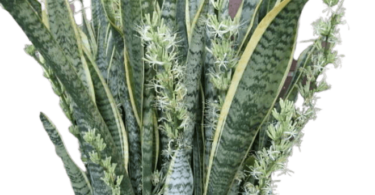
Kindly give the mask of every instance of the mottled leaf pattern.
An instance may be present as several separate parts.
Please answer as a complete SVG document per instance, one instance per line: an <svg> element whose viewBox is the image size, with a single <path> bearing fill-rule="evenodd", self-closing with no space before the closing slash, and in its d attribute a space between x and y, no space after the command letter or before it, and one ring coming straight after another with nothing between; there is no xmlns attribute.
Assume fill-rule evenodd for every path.
<svg viewBox="0 0 375 195"><path fill-rule="evenodd" d="M192 143L194 131L196 126L196 113L198 108L199 90L200 83L202 71L202 65L204 61L203 55L204 51L205 23L204 24L208 0L205 0L205 2L201 4L201 8L199 10L197 17L196 22L193 26L192 36L191 41L189 44L189 48L187 58L184 84L187 88L187 92L184 98L184 101L188 111L191 122L187 126L184 131L185 136L188 141L188 143Z"/></svg>
<svg viewBox="0 0 375 195"><path fill-rule="evenodd" d="M128 85L129 95L137 122L139 126L141 126L143 97L144 87L143 89L144 79L144 66L143 57L144 53L142 44L141 39L137 31L140 25L142 20L142 16L141 5L140 1L132 0L121 0L121 4L123 28L124 35L125 40L127 60L128 60L126 73Z"/></svg>
<svg viewBox="0 0 375 195"><path fill-rule="evenodd" d="M155 97L154 92L151 88L145 88L145 92L144 107L144 111L142 135L142 166L143 164L142 171L142 195L151 195L152 185L151 180L153 168L153 163L154 134L154 110L152 105ZM152 78L154 70L149 68L146 72L146 79Z"/></svg>
<svg viewBox="0 0 375 195"><path fill-rule="evenodd" d="M295 44L296 31L299 17L302 9L307 0L284 0L276 9L272 10L258 26L254 33L252 38L248 44L244 53L241 58L234 74L233 79L220 115L211 152L210 161L205 190L207 194L225 194L229 191L228 187L232 182L236 173L238 168L246 155L256 135L259 126L271 109L285 79L289 69Z"/></svg>
<svg viewBox="0 0 375 195"><path fill-rule="evenodd" d="M99 69L96 66L93 61L88 60L89 68L94 83L96 100L96 104L108 128L116 146L118 151L120 151L120 157L124 162L122 163L126 166L128 163L128 146L127 133L126 135L124 124L121 118L114 99L111 94L109 89L100 73Z"/></svg>
<svg viewBox="0 0 375 195"><path fill-rule="evenodd" d="M161 16L165 23L171 30L175 30L176 28L176 12L177 0L164 0L164 2L162 8Z"/></svg>
<svg viewBox="0 0 375 195"><path fill-rule="evenodd" d="M49 27L52 34L55 39L59 44L63 50L65 55L70 63L75 69L79 77L89 92L93 100L93 87L88 69L86 65L82 61L83 56L81 42L77 26L76 25L71 11L69 2L66 0L46 0L46 7L48 15L49 23Z"/></svg>
<svg viewBox="0 0 375 195"><path fill-rule="evenodd" d="M238 34L237 41L238 49L241 49L242 47L246 42L246 37L251 37L251 33L250 35L251 30L256 28L255 24L253 23L257 23L256 18L259 7L263 0L244 0L242 5L242 9L240 17L240 25L238 30Z"/></svg>
<svg viewBox="0 0 375 195"><path fill-rule="evenodd" d="M92 191L91 186L85 174L74 162L71 158L67 151L61 138L56 128L50 120L42 113L40 113L40 119L43 124L44 128L48 134L49 137L54 145L55 145L56 153L62 160L64 164L67 173L70 179L75 195L92 195Z"/></svg>
<svg viewBox="0 0 375 195"><path fill-rule="evenodd" d="M193 176L191 168L185 153L187 152L182 148L179 148L175 153L170 164L167 175L164 188L164 195L192 195L193 193Z"/></svg>
<svg viewBox="0 0 375 195"><path fill-rule="evenodd" d="M112 138L104 121L89 94L61 48L55 41L50 33L45 27L40 19L33 10L28 3L27 0L17 0L17 4L12 0L2 0L0 1L6 10L8 10L23 30L34 45L45 59L46 62L56 74L59 79L72 99L78 106L74 108L76 110L75 115L80 132L83 133L89 129L95 128L102 136L107 146L104 152L112 157L112 160L118 164L115 172L119 175L123 175L127 177L124 167L115 147ZM93 194L110 194L109 190L100 178L103 176L103 170L92 163L89 163L88 167L90 174L90 178L93 188ZM122 182L121 185L126 193L133 194L132 189L127 186L126 182ZM87 145L82 148L84 148L84 153L88 154L92 150Z"/></svg>
<svg viewBox="0 0 375 195"><path fill-rule="evenodd" d="M234 20L229 22L229 0L91 0L91 6L83 6L83 0L78 0L82 5L82 10L71 11L72 2L68 0L0 0L1 5L10 13L26 34L33 45L26 48L27 52L43 66L47 78L53 83L54 91L63 100L62 108L72 124L69 129L78 140L81 157L88 173L81 171L70 157L57 130L48 118L42 112L40 118L64 165L76 195L236 195L244 193L245 184L261 184L262 180L247 174L255 161L254 153L270 145L267 131L268 125L276 121L271 115L272 108L279 108L279 98L295 101L298 94L297 84L302 84L307 80L300 69L310 64L317 46L310 46L302 52L297 61L293 59L297 36L298 22L302 9L308 0L243 0ZM230 85L228 92L217 91L211 78L216 75L217 69L226 69L226 59L215 58L212 53L221 53L219 41L231 41L237 63L234 73L227 74ZM170 51L176 54L172 59L182 69L172 66L171 74L177 74L176 79L172 76L158 77L159 81L155 83L155 74L170 67L164 65L164 56L160 59L143 52L151 41L160 41L157 47L169 47L163 54ZM159 36L155 39L146 33L156 30L175 32L172 43L169 36ZM215 31L234 31L231 24L239 24L238 33L230 36L211 33ZM86 132L93 129L103 140L88 141ZM183 122L170 126L162 126L171 116ZM177 107L182 113L168 115L162 110ZM145 17L150 14L153 22L162 20L165 25L155 26ZM82 24L77 24L73 15L82 12ZM101 160L110 157L110 161L104 162L93 158L93 151L97 152ZM85 9L91 7L92 17L88 20ZM97 144L102 142L106 144L102 151ZM217 19L209 22L208 13ZM166 99L155 96L165 92ZM178 101L167 98L171 96L177 97ZM229 26L214 26L221 25L228 22ZM161 66L150 67L148 63ZM167 86L161 84L168 79ZM111 172L111 164L115 166Z"/></svg>

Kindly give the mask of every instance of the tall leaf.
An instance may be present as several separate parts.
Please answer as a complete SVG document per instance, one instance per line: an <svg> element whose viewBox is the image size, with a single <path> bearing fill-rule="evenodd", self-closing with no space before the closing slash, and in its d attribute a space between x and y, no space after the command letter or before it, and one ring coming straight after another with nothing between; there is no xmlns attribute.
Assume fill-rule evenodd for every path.
<svg viewBox="0 0 375 195"><path fill-rule="evenodd" d="M97 129L107 146L103 153L112 157L112 160L118 164L115 171L117 175L121 175L127 177L122 161L119 157L119 154L115 147L114 142L104 121L85 87L59 45L55 41L50 33L43 24L41 20L33 10L27 0L17 0L17 2L10 0L0 0L5 9L11 14L26 34L36 48L44 58L46 62L51 68L61 82L74 103L77 105L74 109L76 109L75 116L81 135L89 129ZM105 183L100 179L104 174L102 169L93 163L88 163L88 170L90 173L90 178L93 188L93 193L106 195L111 193ZM133 194L132 189L127 186L125 181L120 184L125 194ZM84 152L87 156L92 149L86 144L84 144Z"/></svg>
<svg viewBox="0 0 375 195"><path fill-rule="evenodd" d="M55 39L59 44L63 50L65 55L76 71L79 77L88 90L88 91L94 101L94 91L89 72L87 65L82 62L83 58L82 48L81 41L78 29L71 11L69 2L66 0L46 0L45 4L47 10L49 22L49 28L52 34Z"/></svg>
<svg viewBox="0 0 375 195"><path fill-rule="evenodd" d="M143 112L144 114L143 121L142 136L142 195L151 195L152 187L151 179L152 175L153 168L154 138L154 111L153 107L155 95L152 88L145 88L145 95ZM148 68L146 71L146 79L148 80L153 78L154 72L152 68Z"/></svg>
<svg viewBox="0 0 375 195"><path fill-rule="evenodd" d="M125 50L127 57L128 61L126 64L126 74L129 92L129 97L131 101L135 116L137 120L138 125L141 126L142 116L143 101L144 83L144 62L143 60L144 50L140 36L137 29L141 24L142 20L142 16L141 1L133 0L121 0L121 16L123 25L123 29L126 49Z"/></svg>
<svg viewBox="0 0 375 195"><path fill-rule="evenodd" d="M255 31L242 56L239 62L235 72L219 118L218 125L216 130L211 153L207 178L205 190L205 194L226 194L229 190L236 173L245 157L257 133L259 126L272 109L276 99L288 72L293 55L296 39L298 20L303 7L307 0L284 0L264 18Z"/></svg>
<svg viewBox="0 0 375 195"><path fill-rule="evenodd" d="M188 115L191 121L184 130L185 137L190 145L192 144L193 136L195 130L196 124L196 113L200 111L198 111L198 102L200 93L199 88L201 80L202 69L202 65L204 61L204 55L205 22L206 14L207 10L208 0L205 0L202 4L193 22L192 32L191 37L189 44L189 48L187 58L184 84L187 88L187 92L184 98L184 102L186 107L187 107Z"/></svg>
<svg viewBox="0 0 375 195"><path fill-rule="evenodd" d="M256 20L257 16L257 13L261 4L263 0L244 0L242 5L242 9L240 17L240 25L238 29L237 45L238 49L242 49L242 48L249 39L251 36L251 30L256 28L256 25L258 21Z"/></svg>
<svg viewBox="0 0 375 195"><path fill-rule="evenodd" d="M96 104L108 128L116 146L118 151L120 152L120 157L123 161L126 170L128 163L129 158L128 149L129 151L128 144L128 140L123 121L120 116L116 103L108 87L93 60L88 60L89 69L91 74L95 89ZM130 182L126 180L122 182Z"/></svg>
<svg viewBox="0 0 375 195"><path fill-rule="evenodd" d="M56 153L61 159L63 162L66 171L70 179L75 195L92 195L92 191L91 186L85 174L74 162L71 158L67 151L61 138L56 128L53 124L47 117L47 116L42 113L40 113L40 119L43 124L44 128L48 134L49 137L54 145L55 145Z"/></svg>

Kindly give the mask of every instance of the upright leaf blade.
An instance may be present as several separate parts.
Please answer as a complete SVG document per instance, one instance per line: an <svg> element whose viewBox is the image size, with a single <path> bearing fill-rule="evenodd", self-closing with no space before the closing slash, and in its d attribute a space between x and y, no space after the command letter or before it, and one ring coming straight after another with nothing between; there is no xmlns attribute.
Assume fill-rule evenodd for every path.
<svg viewBox="0 0 375 195"><path fill-rule="evenodd" d="M80 133L83 134L89 129L97 129L107 146L103 153L112 157L113 162L118 164L115 171L117 175L122 175L127 178L127 174L125 170L121 159L120 159L112 138L105 123L98 110L82 82L79 78L73 67L68 60L60 46L57 44L50 33L43 24L41 20L29 4L27 0L17 0L17 2L10 0L0 0L5 9L10 13L20 26L33 44L40 53L61 82L66 90L67 94L72 98L72 102L76 104L74 113ZM90 173L90 179L93 186L93 193L106 195L112 193L101 179L103 175L103 170L93 163L88 163L88 169ZM125 182L121 183L122 193L127 194L133 194L132 188L127 187ZM83 152L87 155L92 150L88 145L84 143Z"/></svg>
<svg viewBox="0 0 375 195"><path fill-rule="evenodd" d="M79 77L87 89L91 96L94 101L94 92L93 87L87 65L82 62L83 55L82 51L82 47L77 25L76 26L75 21L73 15L71 12L69 1L65 0L46 0L46 7L48 15L49 23L49 28L52 34L55 39L59 44L63 50L65 55L76 71Z"/></svg>
<svg viewBox="0 0 375 195"><path fill-rule="evenodd" d="M48 135L52 142L55 146L56 152L63 162L66 171L68 176L71 182L75 195L92 195L92 191L91 186L85 174L74 162L71 158L67 151L61 138L56 128L53 124L47 117L47 116L42 113L40 113L40 119L43 124L44 128L48 134Z"/></svg>
<svg viewBox="0 0 375 195"><path fill-rule="evenodd" d="M251 30L256 28L256 24L259 22L256 20L259 7L263 0L244 0L242 5L242 9L240 17L240 25L238 29L237 46L240 51L248 39L249 40L251 36Z"/></svg>
<svg viewBox="0 0 375 195"><path fill-rule="evenodd" d="M286 0L268 14L258 26L246 48L246 49L239 62L235 72L219 118L211 153L205 191L205 194L227 194L233 181L234 177L249 149L252 143L260 125L273 106L289 69L295 45L298 20L303 7L307 0Z"/></svg>
<svg viewBox="0 0 375 195"><path fill-rule="evenodd" d="M164 195L192 195L193 193L193 175L187 157L185 153L186 152L183 148L179 148L175 153L170 164L166 178L165 184L164 187Z"/></svg>
<svg viewBox="0 0 375 195"><path fill-rule="evenodd" d="M129 95L137 122L139 127L141 127L143 102L144 82L144 59L143 61L144 51L141 39L138 33L138 27L141 26L142 18L142 12L141 5L140 1L134 0L121 0L121 9L122 11L121 16L123 24L123 28L126 50L125 48L127 63L126 61L127 86L128 84Z"/></svg>
<svg viewBox="0 0 375 195"><path fill-rule="evenodd" d="M205 0L202 4L193 22L192 34L191 41L189 44L189 48L187 58L184 84L187 88L187 92L184 98L184 102L188 112L188 115L191 121L184 130L185 137L190 145L192 144L194 131L196 126L196 113L198 112L199 96L200 93L199 88L201 80L202 68L202 64L204 61L204 43L205 33L204 28L207 9L208 0Z"/></svg>

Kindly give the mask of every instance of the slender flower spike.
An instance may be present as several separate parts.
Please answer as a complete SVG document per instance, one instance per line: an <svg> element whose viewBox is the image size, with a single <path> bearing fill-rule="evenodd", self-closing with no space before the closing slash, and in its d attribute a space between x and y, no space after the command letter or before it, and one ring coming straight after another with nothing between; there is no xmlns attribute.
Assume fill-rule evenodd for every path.
<svg viewBox="0 0 375 195"><path fill-rule="evenodd" d="M272 195L275 190L275 182L272 177L274 172L289 173L287 163L294 146L300 146L304 126L317 116L317 93L331 88L325 78L326 69L331 65L338 67L342 56L334 48L340 42L339 25L344 23L343 0L321 0L326 6L325 14L313 24L315 38L296 60L293 59L299 26L298 22L305 5L309 0L244 0L234 18L229 15L230 0L153 1L149 0L91 0L90 5L84 1L58 0L0 0L0 5L9 12L31 41L23 50L39 63L54 92L59 98L60 107L70 122L69 131L77 138L85 171L81 170L71 159L56 129L43 113L40 117L43 125L56 149L56 153L62 160L76 195L260 195ZM296 105L297 96L302 98L302 105ZM92 12L86 13L88 7Z"/></svg>

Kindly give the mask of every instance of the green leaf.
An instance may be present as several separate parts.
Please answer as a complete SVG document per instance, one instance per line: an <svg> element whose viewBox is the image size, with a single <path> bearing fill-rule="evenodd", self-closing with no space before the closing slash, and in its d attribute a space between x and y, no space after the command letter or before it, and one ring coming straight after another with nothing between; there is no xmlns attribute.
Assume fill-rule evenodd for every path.
<svg viewBox="0 0 375 195"><path fill-rule="evenodd" d="M42 113L40 113L40 119L43 124L44 128L48 134L48 135L55 147L57 155L62 159L64 166L68 176L69 176L75 195L92 195L92 191L91 186L88 179L85 174L74 162L71 158L67 151L61 138L56 128L53 124L47 117L47 116Z"/></svg>
<svg viewBox="0 0 375 195"><path fill-rule="evenodd" d="M202 195L203 193L203 183L204 181L203 176L204 168L203 159L204 153L203 140L204 142L202 135L203 137L202 127L198 126L194 135L193 146L193 166L194 190L194 194L197 195ZM198 123L200 124L200 119Z"/></svg>
<svg viewBox="0 0 375 195"><path fill-rule="evenodd" d="M171 29L169 30L175 31L176 27L176 12L177 0L164 0L163 5L161 11L161 17L164 21L166 25Z"/></svg>
<svg viewBox="0 0 375 195"><path fill-rule="evenodd" d="M277 1L278 0L262 0L262 2L260 6L259 13L259 23L267 14L267 13L271 11L274 7Z"/></svg>
<svg viewBox="0 0 375 195"><path fill-rule="evenodd" d="M257 17L257 13L261 4L263 0L244 0L242 5L242 9L239 23L240 25L238 29L238 36L236 42L237 40L238 49L241 50L242 48L247 42L250 38L252 34L251 31L256 28L257 23L258 25Z"/></svg>
<svg viewBox="0 0 375 195"><path fill-rule="evenodd" d="M144 114L143 120L142 139L142 195L151 195L152 187L151 176L152 178L153 168L154 140L153 141L154 135L154 110L152 105L154 100L155 95L153 89L154 88L145 88L145 95L143 112ZM153 69L146 69L146 79L148 80L153 78Z"/></svg>
<svg viewBox="0 0 375 195"><path fill-rule="evenodd" d="M115 171L117 175L121 175L126 176L126 171L117 151L113 140L105 123L97 108L87 90L80 79L59 45L55 41L49 31L44 25L38 15L33 10L27 0L17 0L17 2L10 0L0 0L5 9L11 14L26 34L35 47L40 53L61 82L74 103L74 116L77 120L77 124L80 132L82 134L90 129L97 129L107 146L103 153L112 157L113 162L118 164ZM88 163L88 170L90 174L90 178L93 188L94 195L95 193L106 195L111 193L104 182L100 179L103 175L103 170L92 163ZM87 143L83 143L83 152L87 157L92 150ZM133 194L132 189L126 187L125 182L121 184L124 193Z"/></svg>
<svg viewBox="0 0 375 195"><path fill-rule="evenodd" d="M177 0L177 3L176 8L178 11L176 12L177 32L178 39L181 40L180 46L179 48L179 52L181 56L180 61L183 62L187 59L186 58L188 49L189 42L188 44L187 29L185 17L186 6L186 0Z"/></svg>
<svg viewBox="0 0 375 195"><path fill-rule="evenodd" d="M312 58L315 48L314 46L309 46L301 53L297 61L296 69L294 73L293 72L293 77L291 82L287 90L287 92L284 99L288 99L291 101L296 101L296 100L298 93L298 84L302 81L303 77L302 72L300 69L301 68L306 68L311 62Z"/></svg>
<svg viewBox="0 0 375 195"><path fill-rule="evenodd" d="M259 127L272 108L284 81L289 70L295 46L298 21L301 11L307 0L285 0L269 13L258 26L239 61L235 72L223 106L220 115L214 138L210 159L208 172L205 190L205 194L226 194L229 190L236 173L247 154L258 131Z"/></svg>
<svg viewBox="0 0 375 195"><path fill-rule="evenodd" d="M173 156L167 173L166 178L165 184L163 188L164 192L163 194L166 195L192 195L193 193L193 174L189 163L186 155L186 151L182 148L178 148Z"/></svg>
<svg viewBox="0 0 375 195"><path fill-rule="evenodd" d="M36 0L29 0L30 5L31 5L34 10L39 16L40 18L42 15L42 8L41 3Z"/></svg>
<svg viewBox="0 0 375 195"><path fill-rule="evenodd" d="M155 140L153 145L154 159L154 168L156 171L157 167L159 158L160 150L160 138L158 124L157 119L157 115L156 117L157 112L155 110L153 117L153 121L154 131L153 136L154 134L154 140Z"/></svg>
<svg viewBox="0 0 375 195"><path fill-rule="evenodd" d="M213 84L210 80L211 76L208 74L214 70L214 60L213 54L204 49L205 58L203 70L204 74L204 84L202 81L204 88L205 107L204 110L204 132L205 142L204 171L206 175L209 159L211 148L213 136L214 135L215 125L214 121L218 119L216 112L213 112L216 110L212 103L217 99L217 90ZM212 49L212 43L213 35L208 32L208 29L206 29L205 36L206 48ZM214 9L211 3L208 6L208 14L214 14Z"/></svg>
<svg viewBox="0 0 375 195"><path fill-rule="evenodd" d="M199 7L199 5L200 5L198 1L200 0L186 0L186 7L187 5L186 9L187 11L186 13L187 21L190 21L185 24L191 26L192 24L191 22L193 21L198 11Z"/></svg>
<svg viewBox="0 0 375 195"><path fill-rule="evenodd" d="M120 116L116 103L113 97L99 70L92 59L88 61L88 66L91 74L95 89L96 104L105 122L114 141L116 147L119 152L120 150L120 158L122 159L126 170L128 164L129 158L128 149L129 151L128 144L128 140L123 121ZM124 182L129 182L128 180Z"/></svg>
<svg viewBox="0 0 375 195"><path fill-rule="evenodd" d="M76 71L79 77L90 94L92 99L94 100L94 92L93 87L87 65L82 62L83 55L81 42L78 29L71 11L69 2L66 0L46 0L45 4L48 15L49 23L49 28L52 34L55 39L59 44L63 50L65 55Z"/></svg>
<svg viewBox="0 0 375 195"><path fill-rule="evenodd" d="M193 23L193 29L189 45L189 48L187 58L185 76L184 84L187 88L187 92L184 98L184 102L187 109L189 118L192 122L188 124L184 130L185 137L188 143L192 143L194 133L196 124L196 113L198 112L199 96L199 88L201 80L202 68L202 64L204 61L204 54L205 22L206 14L207 10L208 0L206 0L202 3L200 8Z"/></svg>
<svg viewBox="0 0 375 195"><path fill-rule="evenodd" d="M140 1L126 0L121 0L122 19L125 42L126 47L125 52L125 58L129 61L125 62L126 68L126 76L129 93L129 97L131 101L135 116L137 120L138 126L141 127L143 102L144 82L144 50L140 36L137 28L141 26L142 18L142 12L141 5Z"/></svg>

